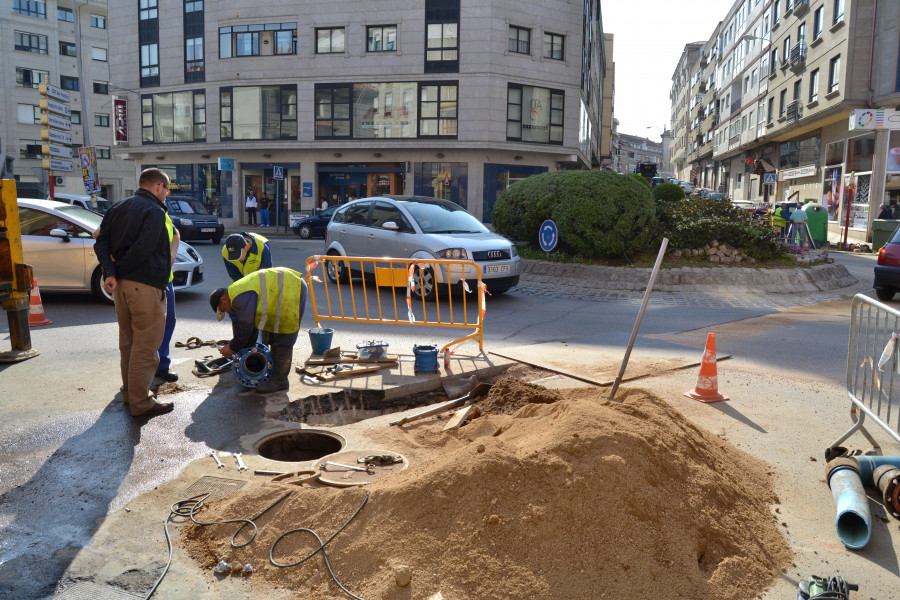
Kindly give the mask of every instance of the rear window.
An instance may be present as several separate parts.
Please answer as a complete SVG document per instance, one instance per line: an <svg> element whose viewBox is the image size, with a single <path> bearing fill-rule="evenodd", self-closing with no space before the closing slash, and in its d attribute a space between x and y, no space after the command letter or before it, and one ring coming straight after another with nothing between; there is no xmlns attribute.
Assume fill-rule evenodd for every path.
<svg viewBox="0 0 900 600"><path fill-rule="evenodd" d="M898 226L898 227L893 233L888 243L893 244L900 244L900 226Z"/></svg>

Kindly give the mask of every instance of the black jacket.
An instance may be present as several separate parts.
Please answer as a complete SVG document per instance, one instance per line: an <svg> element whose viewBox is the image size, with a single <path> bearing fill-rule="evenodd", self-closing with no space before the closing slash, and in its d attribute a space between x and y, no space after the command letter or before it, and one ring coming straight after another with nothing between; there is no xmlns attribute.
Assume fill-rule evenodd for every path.
<svg viewBox="0 0 900 600"><path fill-rule="evenodd" d="M113 205L104 216L94 248L105 275L139 282L161 289L167 288L171 267L170 244L165 222L165 207L151 192L139 188L135 195Z"/></svg>

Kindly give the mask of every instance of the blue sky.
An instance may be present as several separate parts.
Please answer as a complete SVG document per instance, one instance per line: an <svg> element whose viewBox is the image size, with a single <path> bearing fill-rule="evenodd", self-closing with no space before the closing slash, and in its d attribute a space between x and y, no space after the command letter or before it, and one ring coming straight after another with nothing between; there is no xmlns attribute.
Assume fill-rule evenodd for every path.
<svg viewBox="0 0 900 600"><path fill-rule="evenodd" d="M671 107L669 96L673 74L685 44L708 39L717 23L725 17L735 0L602 0L601 4L604 32L615 35L613 57L616 67L615 117L619 120L619 132L658 140L661 127L670 127Z"/></svg>

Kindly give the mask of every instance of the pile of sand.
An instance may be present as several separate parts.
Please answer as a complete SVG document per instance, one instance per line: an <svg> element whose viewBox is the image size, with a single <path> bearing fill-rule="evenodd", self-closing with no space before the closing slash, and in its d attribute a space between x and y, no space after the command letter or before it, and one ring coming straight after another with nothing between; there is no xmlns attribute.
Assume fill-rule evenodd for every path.
<svg viewBox="0 0 900 600"><path fill-rule="evenodd" d="M269 483L256 485L212 504L197 519L208 521L254 516L291 488L295 492L260 519L257 540L242 549L231 548L229 541L237 525L187 526L181 539L193 557L209 570L220 560L253 565L252 585L263 593L269 586L293 590L299 598L349 598L330 579L319 554L300 566L279 569L269 564L269 550L275 538L288 530L307 526L326 540L348 520L370 494L367 505L326 549L335 573L345 588L366 600L429 598L439 592L444 600L634 598L735 599L757 597L791 562L791 554L769 507L775 502L764 464L692 424L662 400L644 391L620 391L621 402L603 402L597 390L542 391L514 379L495 386L482 403L492 408L473 423L487 419L499 433L467 442L464 427L456 437L440 431L442 423L430 419L404 429L384 427L369 433L376 444L405 454L411 468L358 489L306 488ZM284 563L299 561L318 545L310 534L297 532L278 543L274 560ZM504 398L508 405L523 405L512 415L503 415ZM408 570L411 579L406 587L399 587L397 577ZM537 399L523 404L523 396Z"/></svg>

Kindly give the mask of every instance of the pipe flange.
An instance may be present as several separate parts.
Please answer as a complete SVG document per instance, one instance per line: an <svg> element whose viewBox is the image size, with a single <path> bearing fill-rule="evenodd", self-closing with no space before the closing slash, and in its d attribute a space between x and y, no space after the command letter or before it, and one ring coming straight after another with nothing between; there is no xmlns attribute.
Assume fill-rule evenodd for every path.
<svg viewBox="0 0 900 600"><path fill-rule="evenodd" d="M239 384L247 388L255 388L265 383L272 377L274 370L274 364L268 347L262 344L256 344L236 352L233 356L232 370Z"/></svg>
<svg viewBox="0 0 900 600"><path fill-rule="evenodd" d="M826 465L826 480L831 488L831 477L837 472L841 470L850 470L854 471L858 474L860 474L860 469L859 464L853 457L842 457L829 461Z"/></svg>
<svg viewBox="0 0 900 600"><path fill-rule="evenodd" d="M890 465L881 465L874 471L873 476L874 482L876 486L882 493L884 506L887 512L896 519L900 519L900 469Z"/></svg>

